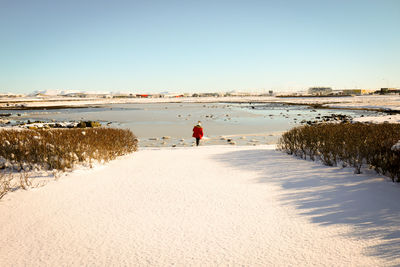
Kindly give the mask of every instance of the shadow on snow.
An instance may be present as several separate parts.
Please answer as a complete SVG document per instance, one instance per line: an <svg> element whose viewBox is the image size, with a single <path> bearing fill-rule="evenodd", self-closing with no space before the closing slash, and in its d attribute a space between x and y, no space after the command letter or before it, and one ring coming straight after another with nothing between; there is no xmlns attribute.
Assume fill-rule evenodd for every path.
<svg viewBox="0 0 400 267"><path fill-rule="evenodd" d="M280 185L283 189L284 194L281 200L284 205L293 205L304 215L310 218L311 222L323 225L343 224L352 226L354 230L350 235L359 239L379 238L382 242L378 245L374 246L367 251L368 255L392 259L398 258L400 254L400 185L387 182L365 175L354 175L352 169L348 168L328 167L318 163L298 159L278 151L261 149L231 152L214 156L214 159L231 167L259 172L259 176L256 182L263 183L274 183ZM379 176L374 173L374 177Z"/></svg>

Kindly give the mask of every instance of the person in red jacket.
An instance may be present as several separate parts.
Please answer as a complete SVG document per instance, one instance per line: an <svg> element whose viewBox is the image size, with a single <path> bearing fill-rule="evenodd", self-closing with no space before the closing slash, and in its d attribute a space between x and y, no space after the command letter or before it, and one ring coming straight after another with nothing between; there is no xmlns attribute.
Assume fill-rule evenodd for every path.
<svg viewBox="0 0 400 267"><path fill-rule="evenodd" d="M196 137L196 146L198 146L201 138L202 138L204 134L203 133L203 127L202 129L201 124L200 120L197 124L197 125L194 126L193 131L193 135L192 135L195 139Z"/></svg>

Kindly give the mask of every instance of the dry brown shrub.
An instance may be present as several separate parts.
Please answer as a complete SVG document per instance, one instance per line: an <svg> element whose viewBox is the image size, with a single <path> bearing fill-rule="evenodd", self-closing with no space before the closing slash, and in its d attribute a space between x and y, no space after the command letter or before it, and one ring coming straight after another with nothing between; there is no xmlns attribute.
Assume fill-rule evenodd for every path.
<svg viewBox="0 0 400 267"><path fill-rule="evenodd" d="M391 149L394 144L400 139L400 125L387 123L381 124L350 123L340 124L323 123L321 124L303 126L294 128L283 134L279 141L278 148L288 153L307 159L307 157L313 160L317 159L321 160L324 164L331 166L335 166L340 163L344 166L350 166L354 167L356 173L360 173L362 166L368 166L374 169L379 173L390 176L393 181L400 182L400 152Z"/></svg>
<svg viewBox="0 0 400 267"><path fill-rule="evenodd" d="M10 184L12 179L11 175L8 174L4 172L0 172L0 199L2 199L11 189L11 184Z"/></svg>
<svg viewBox="0 0 400 267"><path fill-rule="evenodd" d="M0 171L0 199L13 189L12 181L14 176L18 188L27 189L32 186L31 179L29 175L29 170L41 169L52 170L57 180L60 171L73 168L77 164L88 163L90 166L94 161L105 162L114 159L119 156L137 151L138 145L138 141L134 134L129 130L108 128L86 128L80 129L20 130L6 129L8 130L0 130L0 158L1 162Z"/></svg>
<svg viewBox="0 0 400 267"><path fill-rule="evenodd" d="M19 184L20 188L25 189L23 190L27 190L32 184L29 178L29 176L30 176L28 172L20 172L19 175Z"/></svg>
<svg viewBox="0 0 400 267"><path fill-rule="evenodd" d="M88 128L84 129L62 129L40 130L0 130L0 156L9 161L13 169L19 171L23 170L27 171L35 168L63 170L70 169L79 163L90 163L94 161L104 162L114 159L119 156L136 151L138 141L134 134L129 130L124 129L102 128Z"/></svg>

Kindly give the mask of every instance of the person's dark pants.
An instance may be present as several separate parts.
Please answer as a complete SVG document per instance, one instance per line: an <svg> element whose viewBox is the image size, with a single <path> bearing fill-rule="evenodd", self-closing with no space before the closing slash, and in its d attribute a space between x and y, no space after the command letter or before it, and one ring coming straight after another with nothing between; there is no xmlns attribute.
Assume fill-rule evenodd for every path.
<svg viewBox="0 0 400 267"><path fill-rule="evenodd" d="M199 146L200 138L196 138L196 146Z"/></svg>

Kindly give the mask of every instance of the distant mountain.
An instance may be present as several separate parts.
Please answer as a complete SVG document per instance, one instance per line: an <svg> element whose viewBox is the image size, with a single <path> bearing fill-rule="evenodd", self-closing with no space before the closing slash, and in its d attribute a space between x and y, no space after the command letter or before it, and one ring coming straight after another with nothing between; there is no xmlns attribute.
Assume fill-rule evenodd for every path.
<svg viewBox="0 0 400 267"><path fill-rule="evenodd" d="M49 89L47 90L37 90L30 94L32 96L42 95L47 96L63 96L76 94L93 95L107 95L111 94L111 92L99 91L92 91L72 90L63 90L53 89Z"/></svg>

